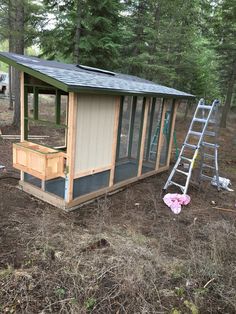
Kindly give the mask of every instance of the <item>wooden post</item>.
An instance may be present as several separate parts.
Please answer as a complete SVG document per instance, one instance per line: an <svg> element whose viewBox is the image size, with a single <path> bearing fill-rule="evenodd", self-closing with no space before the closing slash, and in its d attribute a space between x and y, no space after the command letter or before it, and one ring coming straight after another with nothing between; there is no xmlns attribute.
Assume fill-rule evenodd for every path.
<svg viewBox="0 0 236 314"><path fill-rule="evenodd" d="M25 128L24 123L25 125L24 108L24 102L25 98L24 91L24 72L21 72L20 75L20 117L21 115L20 127L21 133L20 137L20 141L23 142L25 138ZM24 173L22 170L20 173L20 180L23 181L24 179Z"/></svg>
<svg viewBox="0 0 236 314"><path fill-rule="evenodd" d="M146 134L148 118L148 114L151 101L151 98L148 98L145 104L144 118L142 132L141 140L140 153L139 159L138 172L138 177L141 176L142 172L142 168L144 155L145 143Z"/></svg>
<svg viewBox="0 0 236 314"><path fill-rule="evenodd" d="M167 109L167 99L163 99L162 109L161 118L159 134L157 150L156 168L157 171L160 167L160 163L161 149L163 142L163 130L165 118L165 114Z"/></svg>
<svg viewBox="0 0 236 314"><path fill-rule="evenodd" d="M117 96L116 99L115 109L114 122L113 136L112 155L112 164L111 168L110 173L109 187L113 186L114 182L115 169L116 159L116 155L118 138L119 122L120 110L121 106L121 102L122 98L119 96Z"/></svg>
<svg viewBox="0 0 236 314"><path fill-rule="evenodd" d="M151 144L152 132L153 128L154 116L156 104L156 98L153 98L152 101L152 105L151 105L149 125L147 141L147 149L145 159L148 160L149 158Z"/></svg>
<svg viewBox="0 0 236 314"><path fill-rule="evenodd" d="M137 96L134 96L132 102L131 114L130 118L128 138L128 158L131 158L132 149L133 139L134 124L135 120L135 116L137 105Z"/></svg>
<svg viewBox="0 0 236 314"><path fill-rule="evenodd" d="M66 189L67 189L65 197L66 202L68 202L72 201L73 197L73 185L74 175L75 151L76 126L77 118L77 94L72 92L69 93L68 115L68 127L67 144L68 142L67 151L67 161L66 166L67 164L66 175Z"/></svg>
<svg viewBox="0 0 236 314"><path fill-rule="evenodd" d="M20 97L21 113L21 138L20 136L21 142L24 141L25 137L25 129L24 125L25 123L24 118L25 120L24 111L24 102L25 98L24 89L24 72L21 72L20 75Z"/></svg>
<svg viewBox="0 0 236 314"><path fill-rule="evenodd" d="M175 99L173 103L173 109L172 109L173 111L172 118L170 122L171 128L169 140L168 153L167 157L167 161L166 166L169 166L170 162L172 146L173 142L173 138L175 126L176 116L179 103L179 102L180 101Z"/></svg>

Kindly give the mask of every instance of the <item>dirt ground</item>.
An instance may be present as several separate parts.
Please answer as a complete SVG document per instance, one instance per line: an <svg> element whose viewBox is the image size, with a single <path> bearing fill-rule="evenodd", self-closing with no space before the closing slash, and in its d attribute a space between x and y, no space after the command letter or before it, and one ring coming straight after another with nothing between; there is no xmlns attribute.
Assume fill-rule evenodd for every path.
<svg viewBox="0 0 236 314"><path fill-rule="evenodd" d="M66 213L20 191L17 186L18 172L12 168L11 141L0 139L0 164L6 165L6 172L0 174L0 313L116 313L175 313L236 313L236 192L218 191L208 183L204 183L201 187L190 185L191 204L183 209L180 215L174 215L164 204L160 194L169 173L163 173L133 185L115 195L103 198L74 212ZM220 142L220 175L229 178L236 190L236 115L231 114L227 130L221 131ZM0 129L16 134L14 129L2 126L10 124L10 116L6 102L0 100ZM177 122L177 139L181 144L191 119L191 115L185 122L180 111Z"/></svg>

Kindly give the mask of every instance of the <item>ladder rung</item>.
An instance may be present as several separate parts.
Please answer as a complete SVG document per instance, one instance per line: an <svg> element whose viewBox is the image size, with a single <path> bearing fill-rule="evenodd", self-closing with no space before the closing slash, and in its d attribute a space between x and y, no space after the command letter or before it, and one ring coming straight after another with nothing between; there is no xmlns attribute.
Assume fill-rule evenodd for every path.
<svg viewBox="0 0 236 314"><path fill-rule="evenodd" d="M181 191L183 189L184 191L185 186L183 186L173 181L170 181L170 183L181 188Z"/></svg>
<svg viewBox="0 0 236 314"><path fill-rule="evenodd" d="M193 130L189 131L189 134L197 136L201 136L203 134L201 132L191 131Z"/></svg>
<svg viewBox="0 0 236 314"><path fill-rule="evenodd" d="M194 118L193 121L204 123L208 122L207 121L206 119L196 118Z"/></svg>
<svg viewBox="0 0 236 314"><path fill-rule="evenodd" d="M208 176L204 174L201 174L201 178L208 180L212 180L212 177Z"/></svg>
<svg viewBox="0 0 236 314"><path fill-rule="evenodd" d="M215 156L210 154L204 153L204 157L211 158L209 159L214 159L215 157Z"/></svg>
<svg viewBox="0 0 236 314"><path fill-rule="evenodd" d="M217 148L219 147L219 145L207 142L202 142L202 145L206 147Z"/></svg>
<svg viewBox="0 0 236 314"><path fill-rule="evenodd" d="M191 163L192 161L192 159L182 156L181 155L181 159L188 161Z"/></svg>
<svg viewBox="0 0 236 314"><path fill-rule="evenodd" d="M185 172L179 169L176 169L176 171L187 176L188 176L189 173L187 172Z"/></svg>
<svg viewBox="0 0 236 314"><path fill-rule="evenodd" d="M212 106L204 105L199 105L198 108L203 109L211 110Z"/></svg>
<svg viewBox="0 0 236 314"><path fill-rule="evenodd" d="M202 167L210 168L211 169L215 169L215 167L204 163L203 162Z"/></svg>
<svg viewBox="0 0 236 314"><path fill-rule="evenodd" d="M186 143L184 143L184 146L186 146L190 148L195 149L197 148L197 146L192 144Z"/></svg>
<svg viewBox="0 0 236 314"><path fill-rule="evenodd" d="M209 131L205 131L205 133L203 134L210 136L214 136L217 134L215 132Z"/></svg>

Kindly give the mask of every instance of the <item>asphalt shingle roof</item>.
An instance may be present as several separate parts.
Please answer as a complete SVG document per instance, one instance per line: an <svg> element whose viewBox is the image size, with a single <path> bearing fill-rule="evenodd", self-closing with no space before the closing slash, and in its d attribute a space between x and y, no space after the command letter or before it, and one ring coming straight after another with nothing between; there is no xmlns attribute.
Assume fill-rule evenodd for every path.
<svg viewBox="0 0 236 314"><path fill-rule="evenodd" d="M162 95L185 98L193 98L194 96L190 94L168 87L160 85L150 81L134 76L111 72L93 68L80 66L73 64L67 64L55 61L49 61L34 57L25 56L6 52L0 52L0 60L11 64L17 68L48 82L49 78L51 84L57 87L57 83L61 84L60 87L66 91L75 91L94 90L97 92L106 91L121 94L132 94L151 95L155 96Z"/></svg>

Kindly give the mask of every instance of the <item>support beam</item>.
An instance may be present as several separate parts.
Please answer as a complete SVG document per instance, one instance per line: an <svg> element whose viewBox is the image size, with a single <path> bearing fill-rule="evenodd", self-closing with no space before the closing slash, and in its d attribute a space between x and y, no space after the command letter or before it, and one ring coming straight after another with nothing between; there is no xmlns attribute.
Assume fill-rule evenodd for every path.
<svg viewBox="0 0 236 314"><path fill-rule="evenodd" d="M112 155L112 164L110 174L109 187L113 186L114 184L115 167L116 161L116 156L118 140L119 129L120 127L120 122L119 120L121 107L123 107L123 99L119 96L117 96L116 99L115 108L114 123L113 136Z"/></svg>
<svg viewBox="0 0 236 314"><path fill-rule="evenodd" d="M118 133L117 131L117 143L116 156L116 160L120 159L119 158L120 148L121 135L122 123L123 113L124 101L125 97L123 96L121 96L121 100L119 114Z"/></svg>
<svg viewBox="0 0 236 314"><path fill-rule="evenodd" d="M76 133L77 111L77 94L70 91L69 96L69 102L68 106L69 110L68 115L68 134L67 138L68 142L67 151L67 156L66 179L66 193L65 198L66 202L68 202L72 201L73 197L73 187L75 159L75 143Z"/></svg>
<svg viewBox="0 0 236 314"><path fill-rule="evenodd" d="M139 161L138 172L138 177L141 176L142 172L142 167L143 163L144 155L145 144L146 134L148 119L148 115L149 109L151 102L151 98L148 98L145 103L145 108L144 113L143 124L141 140L140 149Z"/></svg>
<svg viewBox="0 0 236 314"><path fill-rule="evenodd" d="M38 87L34 87L33 90L34 96L33 100L34 112L34 120L38 120L38 106L39 102L38 91Z"/></svg>
<svg viewBox="0 0 236 314"><path fill-rule="evenodd" d="M20 112L21 116L21 122L20 126L21 132L21 139L20 137L21 142L23 142L25 138L25 122L24 113L25 115L24 108L25 95L24 84L24 72L21 72L20 75L20 104L21 108ZM22 170L20 176L21 177L21 181L25 180L24 179L24 174Z"/></svg>
<svg viewBox="0 0 236 314"><path fill-rule="evenodd" d="M133 99L131 114L130 125L129 130L129 134L128 138L129 136L128 147L128 158L130 158L132 153L133 136L134 128L135 116L137 104L137 96L134 96Z"/></svg>
<svg viewBox="0 0 236 314"><path fill-rule="evenodd" d="M173 100L173 105L171 119L170 123L171 129L169 133L169 141L168 150L167 161L166 166L169 166L170 162L172 148L173 140L175 125L177 111L179 104L179 100L175 100L177 99Z"/></svg>
<svg viewBox="0 0 236 314"><path fill-rule="evenodd" d="M56 124L60 125L61 121L61 117L60 119L61 113L61 96L60 89L59 91L57 88L56 93L55 108Z"/></svg>
<svg viewBox="0 0 236 314"><path fill-rule="evenodd" d="M161 150L163 142L163 131L165 119L165 116L167 108L167 104L168 100L167 99L163 99L162 108L161 118L160 127L158 142L157 151L156 168L157 171L160 167L160 164Z"/></svg>
<svg viewBox="0 0 236 314"><path fill-rule="evenodd" d="M156 104L156 98L153 98L152 100L152 104L150 114L149 128L148 132L147 145L147 149L145 159L148 160L149 158L150 149L151 145L152 132L153 126L154 116Z"/></svg>

